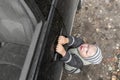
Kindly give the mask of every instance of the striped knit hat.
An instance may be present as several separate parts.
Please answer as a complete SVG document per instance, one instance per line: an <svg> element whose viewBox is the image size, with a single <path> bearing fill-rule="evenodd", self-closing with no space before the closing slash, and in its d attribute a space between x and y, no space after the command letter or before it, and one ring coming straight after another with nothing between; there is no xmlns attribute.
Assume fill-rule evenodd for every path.
<svg viewBox="0 0 120 80"><path fill-rule="evenodd" d="M101 50L98 46L97 49L96 53L92 56L85 58L84 59L89 62L93 64L99 64L102 60L103 57L102 56Z"/></svg>

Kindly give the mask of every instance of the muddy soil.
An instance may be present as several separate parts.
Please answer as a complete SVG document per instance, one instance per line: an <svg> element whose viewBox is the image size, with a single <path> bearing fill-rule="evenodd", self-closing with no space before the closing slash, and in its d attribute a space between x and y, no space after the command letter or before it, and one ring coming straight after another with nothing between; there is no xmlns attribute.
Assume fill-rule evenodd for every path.
<svg viewBox="0 0 120 80"><path fill-rule="evenodd" d="M96 43L102 50L103 58L104 56L102 63L98 65L93 65L85 66L81 72L82 73L76 74L66 74L65 71L62 80L111 80L111 78L113 74L120 80L120 75L116 74L120 71L119 59L120 49L120 0L83 0L82 8L76 13L75 22L74 20L74 25L72 33L72 35L83 38L86 42L91 43Z"/></svg>

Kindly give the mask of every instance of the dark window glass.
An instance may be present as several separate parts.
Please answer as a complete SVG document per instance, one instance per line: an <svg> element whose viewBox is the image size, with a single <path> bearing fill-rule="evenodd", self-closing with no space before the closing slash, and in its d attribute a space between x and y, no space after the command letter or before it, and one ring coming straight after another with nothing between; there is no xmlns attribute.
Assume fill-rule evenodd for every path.
<svg viewBox="0 0 120 80"><path fill-rule="evenodd" d="M26 3L33 13L38 23L39 22L42 20L44 20L44 17L41 11L35 1L36 0L25 0Z"/></svg>
<svg viewBox="0 0 120 80"><path fill-rule="evenodd" d="M35 0L35 2L38 6L45 18L46 19L47 19L50 9L52 1L53 0Z"/></svg>
<svg viewBox="0 0 120 80"><path fill-rule="evenodd" d="M46 20L48 16L50 9L52 1L53 0L25 0L26 3L29 7L33 13L36 18L38 22L42 19L42 20Z"/></svg>

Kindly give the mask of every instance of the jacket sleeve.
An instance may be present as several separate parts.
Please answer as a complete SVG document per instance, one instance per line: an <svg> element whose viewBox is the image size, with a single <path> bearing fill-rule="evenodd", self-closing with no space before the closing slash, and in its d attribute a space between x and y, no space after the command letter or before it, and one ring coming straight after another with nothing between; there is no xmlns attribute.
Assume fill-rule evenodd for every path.
<svg viewBox="0 0 120 80"><path fill-rule="evenodd" d="M69 53L65 53L67 54L62 58L61 57L61 61L62 61L67 64L74 67L78 68L82 68L83 66L83 62L82 61L77 55Z"/></svg>
<svg viewBox="0 0 120 80"><path fill-rule="evenodd" d="M67 45L70 47L78 47L85 42L80 38L78 38L71 36L67 36L69 40L69 43Z"/></svg>

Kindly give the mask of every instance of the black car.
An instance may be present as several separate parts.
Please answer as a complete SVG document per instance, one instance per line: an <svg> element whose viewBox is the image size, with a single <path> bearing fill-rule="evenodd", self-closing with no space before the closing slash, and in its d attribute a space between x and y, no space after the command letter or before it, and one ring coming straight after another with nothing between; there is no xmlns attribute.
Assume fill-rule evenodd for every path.
<svg viewBox="0 0 120 80"><path fill-rule="evenodd" d="M4 43L11 43L19 45L24 45L29 47L28 51L25 55L25 58L22 67L19 74L18 74L17 78L11 79L10 78L10 76L15 77L17 77L11 74L9 76L9 80L57 80L61 80L62 76L63 68L63 64L59 59L62 57L55 52L55 48L57 43L57 39L59 35L70 35L71 33L72 28L74 20L75 15L77 10L80 6L80 1L78 0L0 0L0 38L1 44ZM4 72L10 72L5 70L6 71L0 71L5 73L3 74L7 74ZM2 80L7 80L7 78L5 79L1 76L3 78L0 78Z"/></svg>

